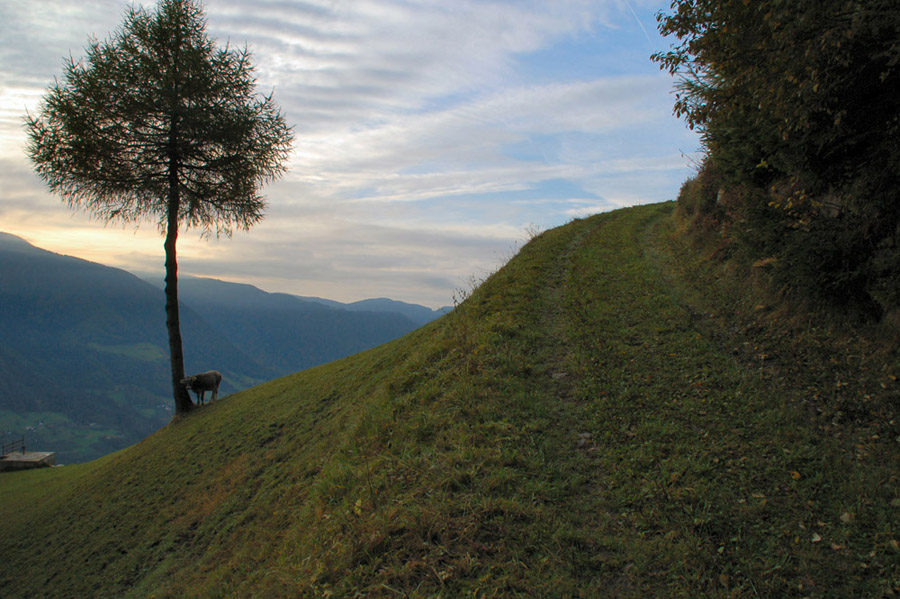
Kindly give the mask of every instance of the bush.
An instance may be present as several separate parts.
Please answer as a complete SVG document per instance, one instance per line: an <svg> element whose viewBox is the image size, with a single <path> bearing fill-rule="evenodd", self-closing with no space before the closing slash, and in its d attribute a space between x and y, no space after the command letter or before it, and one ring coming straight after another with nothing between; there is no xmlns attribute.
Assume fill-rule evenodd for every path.
<svg viewBox="0 0 900 599"><path fill-rule="evenodd" d="M826 0L816 3L795 3L778 0L675 0L672 15L659 15L661 33L679 38L670 51L653 55L661 67L677 77L675 111L700 133L708 157L701 171L680 190L679 209L693 231L718 230L725 239L735 241L737 253L773 266L775 281L786 291L877 317L900 309L900 223L900 97L900 14L891 0Z"/></svg>
<svg viewBox="0 0 900 599"><path fill-rule="evenodd" d="M692 231L708 233L720 229L724 214L719 208L717 201L721 187L721 178L708 163L704 163L700 168L696 176L684 182L680 190L677 202L677 211L679 215Z"/></svg>

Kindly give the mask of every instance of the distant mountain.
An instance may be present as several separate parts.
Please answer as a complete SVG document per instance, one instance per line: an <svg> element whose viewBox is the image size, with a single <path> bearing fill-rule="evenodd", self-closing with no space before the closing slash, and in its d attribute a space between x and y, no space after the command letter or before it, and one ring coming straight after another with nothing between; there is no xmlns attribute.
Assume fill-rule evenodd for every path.
<svg viewBox="0 0 900 599"><path fill-rule="evenodd" d="M86 460L132 444L170 420L172 405L163 292L125 271L39 249L16 237L0 233L0 431L6 436L26 435L27 445L57 451L60 463ZM181 312L187 371L216 367L227 375L222 391L228 393L276 376L274 370L259 364L204 321L187 306Z"/></svg>
<svg viewBox="0 0 900 599"><path fill-rule="evenodd" d="M0 435L5 441L25 434L29 448L57 451L60 464L85 461L132 444L169 421L172 407L163 289L122 270L42 250L13 235L0 233ZM222 396L279 376L371 348L411 331L422 323L397 311L359 311L358 307L342 309L284 294L268 293L251 286L182 276L179 280L186 371L190 373L214 368L224 372Z"/></svg>
<svg viewBox="0 0 900 599"><path fill-rule="evenodd" d="M256 360L283 375L327 362L374 347L418 328L424 321L411 318L397 310L378 310L342 309L338 303L336 307L286 294L265 292L251 285L230 283L214 279L183 277L179 279L179 297L183 303L202 315L203 319Z"/></svg>
<svg viewBox="0 0 900 599"><path fill-rule="evenodd" d="M424 306L383 298L368 299L346 304L321 298L297 296L301 299L351 311L388 312L395 312L403 315L419 325L425 324L449 312L452 308L447 306L434 310Z"/></svg>

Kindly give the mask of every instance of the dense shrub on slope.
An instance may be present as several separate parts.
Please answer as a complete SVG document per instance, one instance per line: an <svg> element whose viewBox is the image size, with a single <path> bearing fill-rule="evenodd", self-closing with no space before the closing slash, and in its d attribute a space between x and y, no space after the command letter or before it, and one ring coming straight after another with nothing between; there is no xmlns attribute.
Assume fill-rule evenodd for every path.
<svg viewBox="0 0 900 599"><path fill-rule="evenodd" d="M812 3L784 2L780 0L676 0L671 15L660 15L660 31L680 40L671 51L654 56L661 66L680 77L675 112L700 131L708 159L701 180L718 179L720 188L707 190L697 209L730 228L727 234L757 259L768 260L780 285L800 292L803 296L859 308L877 317L900 307L900 136L900 12L891 0L828 0Z"/></svg>

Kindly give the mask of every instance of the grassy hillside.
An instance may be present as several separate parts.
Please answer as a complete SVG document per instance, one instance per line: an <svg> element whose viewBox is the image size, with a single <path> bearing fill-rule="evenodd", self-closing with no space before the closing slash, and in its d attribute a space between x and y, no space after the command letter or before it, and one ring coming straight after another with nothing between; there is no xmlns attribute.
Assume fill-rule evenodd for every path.
<svg viewBox="0 0 900 599"><path fill-rule="evenodd" d="M451 314L385 346L239 393L172 424L135 446L85 465L0 476L0 590L7 597L876 597L900 592L900 427L896 424L898 362L890 344L842 335L815 323L780 324L785 316L756 303L746 290L674 240L670 204L620 210L540 234Z"/></svg>

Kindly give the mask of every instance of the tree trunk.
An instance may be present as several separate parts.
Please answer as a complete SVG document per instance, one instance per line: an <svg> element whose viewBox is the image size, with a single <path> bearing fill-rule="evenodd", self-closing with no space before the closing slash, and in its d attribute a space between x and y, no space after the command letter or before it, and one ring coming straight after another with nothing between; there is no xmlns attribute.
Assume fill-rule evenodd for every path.
<svg viewBox="0 0 900 599"><path fill-rule="evenodd" d="M170 191L168 206L166 237L164 245L165 253L165 269L166 321L168 332L172 381L176 415L187 413L194 407L188 391L181 381L185 377L182 342L180 327L177 280L176 244L178 232L178 204L177 189Z"/></svg>
<svg viewBox="0 0 900 599"><path fill-rule="evenodd" d="M167 153L168 161L167 175L168 179L168 195L166 205L166 238L164 243L165 255L165 269L166 321L169 341L171 373L176 416L187 413L194 407L187 388L180 382L185 378L183 352L180 324L177 279L176 244L178 235L180 202L179 171L179 99L178 64L177 55L180 49L181 39L177 36L171 68L173 73L173 86L171 90L170 123ZM181 30L176 29L176 36Z"/></svg>

